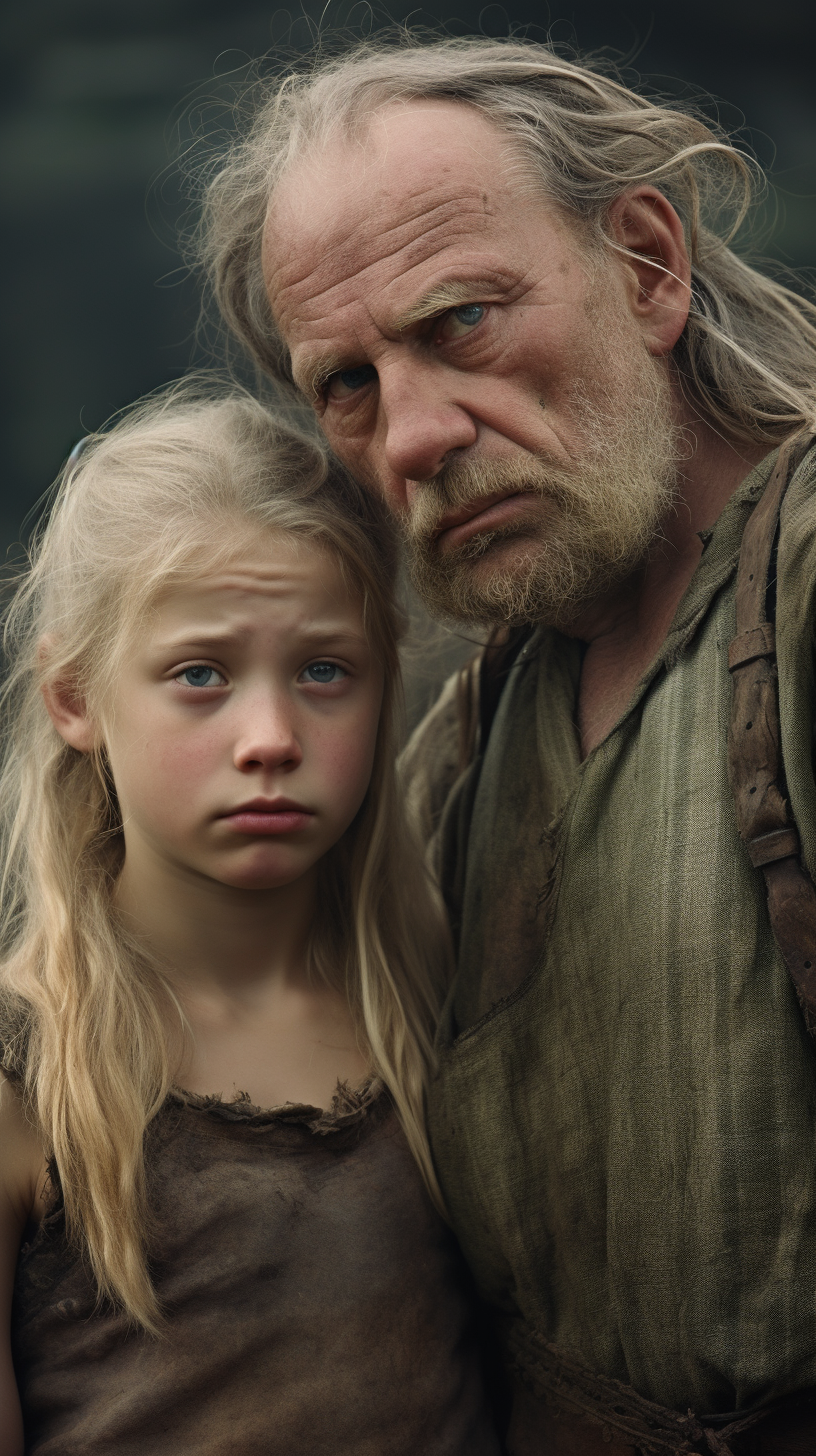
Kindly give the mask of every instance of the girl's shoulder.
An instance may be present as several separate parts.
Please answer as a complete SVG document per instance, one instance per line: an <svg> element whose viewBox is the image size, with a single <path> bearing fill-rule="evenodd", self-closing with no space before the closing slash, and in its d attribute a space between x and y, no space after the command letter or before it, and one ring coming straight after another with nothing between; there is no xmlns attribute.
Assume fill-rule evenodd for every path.
<svg viewBox="0 0 816 1456"><path fill-rule="evenodd" d="M45 1209L45 1193L48 1181L47 1164L40 1138L26 1114L18 1087L9 1076L0 1071L0 1240L17 1239L17 1247L27 1223L32 1220L39 1221Z"/></svg>
<svg viewBox="0 0 816 1456"><path fill-rule="evenodd" d="M33 1011L29 1003L0 983L0 1076L4 1076L15 1084L21 1084L25 1079L34 1020ZM0 964L0 976L5 967Z"/></svg>
<svg viewBox="0 0 816 1456"><path fill-rule="evenodd" d="M9 1221L22 1232L30 1220L39 1221L44 1214L48 1182L47 1159L33 1120L26 1108L23 1092L26 1077L32 1020L31 1007L4 987L0 993L0 1216L5 1234Z"/></svg>
<svg viewBox="0 0 816 1456"><path fill-rule="evenodd" d="M25 1115L22 1099L14 1082L0 1072L0 1327L0 1406L4 1414L3 1427L0 1431L0 1456L23 1456L23 1430L8 1334L10 1326L15 1270L21 1243L28 1225L42 1216L47 1175L43 1153L34 1130Z"/></svg>

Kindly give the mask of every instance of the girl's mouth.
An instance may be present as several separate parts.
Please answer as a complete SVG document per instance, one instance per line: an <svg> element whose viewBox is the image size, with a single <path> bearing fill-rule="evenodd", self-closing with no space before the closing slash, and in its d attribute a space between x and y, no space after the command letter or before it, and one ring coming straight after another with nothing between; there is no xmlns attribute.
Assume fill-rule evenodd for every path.
<svg viewBox="0 0 816 1456"><path fill-rule="evenodd" d="M288 799L281 798L268 800L257 798L221 816L235 832L250 835L278 835L304 829L314 818L314 812Z"/></svg>

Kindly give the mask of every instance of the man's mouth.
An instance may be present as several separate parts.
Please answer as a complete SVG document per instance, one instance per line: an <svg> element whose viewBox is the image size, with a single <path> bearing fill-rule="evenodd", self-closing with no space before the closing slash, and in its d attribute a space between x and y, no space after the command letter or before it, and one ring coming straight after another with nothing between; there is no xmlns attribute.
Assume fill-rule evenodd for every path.
<svg viewBox="0 0 816 1456"><path fill-rule="evenodd" d="M531 497L530 491L514 491L509 493L501 492L481 497L445 513L438 524L434 536L435 544L443 551L455 548L479 533L493 531L510 522L525 508Z"/></svg>

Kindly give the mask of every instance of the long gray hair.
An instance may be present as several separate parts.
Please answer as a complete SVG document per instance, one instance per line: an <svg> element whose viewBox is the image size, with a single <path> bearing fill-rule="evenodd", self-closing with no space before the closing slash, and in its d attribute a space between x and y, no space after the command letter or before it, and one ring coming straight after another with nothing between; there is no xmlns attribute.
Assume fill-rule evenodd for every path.
<svg viewBox="0 0 816 1456"><path fill-rule="evenodd" d="M260 264L264 222L277 183L293 160L334 133L359 133L379 107L421 99L452 100L475 107L516 144L549 201L582 224L588 244L613 249L607 226L609 205L628 189L643 183L658 185L681 216L692 266L691 309L673 356L686 393L704 415L732 437L773 444L816 416L816 306L742 261L729 246L753 202L760 169L711 125L686 111L654 103L593 66L565 61L548 45L511 40L449 39L422 42L408 35L401 45L374 40L262 83L251 98L252 118L244 134L207 174L197 250L224 320L266 375L291 386L288 352L272 317Z"/></svg>

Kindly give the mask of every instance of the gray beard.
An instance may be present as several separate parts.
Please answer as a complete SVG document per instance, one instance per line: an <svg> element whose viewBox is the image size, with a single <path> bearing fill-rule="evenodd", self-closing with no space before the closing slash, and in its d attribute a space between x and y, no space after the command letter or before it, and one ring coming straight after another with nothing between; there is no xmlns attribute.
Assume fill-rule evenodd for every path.
<svg viewBox="0 0 816 1456"><path fill-rule="evenodd" d="M640 347L589 396L580 390L573 396L571 414L582 446L580 455L567 467L525 452L503 461L454 461L431 480L422 483L413 508L402 520L411 580L432 616L474 626L527 623L566 626L587 603L630 574L645 558L675 497L680 435L673 421L668 376ZM447 511L504 490L529 492L532 508L526 519L476 536L459 546L440 551L434 538L440 519Z"/></svg>

